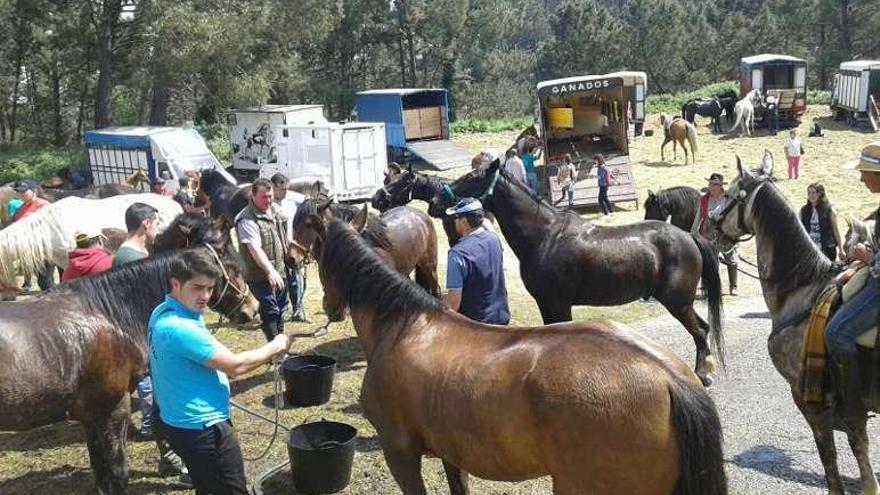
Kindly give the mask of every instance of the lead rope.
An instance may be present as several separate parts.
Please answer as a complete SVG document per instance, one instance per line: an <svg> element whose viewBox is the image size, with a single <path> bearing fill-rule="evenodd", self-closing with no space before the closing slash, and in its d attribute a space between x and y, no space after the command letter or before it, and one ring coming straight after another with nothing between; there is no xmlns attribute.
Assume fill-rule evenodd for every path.
<svg viewBox="0 0 880 495"><path fill-rule="evenodd" d="M230 401L231 405L249 414L273 423L274 426L270 441L261 454L253 458L243 457L243 460L249 462L256 462L263 459L267 455L277 439L280 425L279 422L279 415L281 400L280 384L281 382L281 375L280 371L282 362L280 358L273 358L272 362L270 365L273 371L274 377L274 422L264 416L234 402ZM289 428L283 427L288 432Z"/></svg>

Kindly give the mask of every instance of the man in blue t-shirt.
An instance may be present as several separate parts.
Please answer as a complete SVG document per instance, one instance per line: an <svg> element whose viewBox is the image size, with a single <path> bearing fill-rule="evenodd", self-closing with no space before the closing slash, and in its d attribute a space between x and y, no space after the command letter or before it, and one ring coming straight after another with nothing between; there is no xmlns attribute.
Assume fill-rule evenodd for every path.
<svg viewBox="0 0 880 495"><path fill-rule="evenodd" d="M206 328L202 314L206 310L217 281L223 276L215 261L206 252L188 251L179 255L172 261L170 282L171 292L153 312L149 322L150 356L154 394L161 421L160 434L183 460L189 471L196 494L248 494L240 448L230 421L229 401L230 395L229 379L249 372L285 353L292 340L283 332L260 348L235 354L214 338Z"/></svg>
<svg viewBox="0 0 880 495"><path fill-rule="evenodd" d="M444 297L444 301L448 307L476 321L493 324L508 325L510 318L503 267L503 250L498 236L483 227L483 211L481 202L474 198L463 198L454 206L446 210L446 214L454 217L456 230L462 240L449 250L447 273L447 293Z"/></svg>

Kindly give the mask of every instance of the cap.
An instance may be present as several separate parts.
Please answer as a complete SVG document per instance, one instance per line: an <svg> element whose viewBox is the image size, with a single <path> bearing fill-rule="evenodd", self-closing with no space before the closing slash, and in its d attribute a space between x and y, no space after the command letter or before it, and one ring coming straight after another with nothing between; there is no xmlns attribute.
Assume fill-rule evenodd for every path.
<svg viewBox="0 0 880 495"><path fill-rule="evenodd" d="M766 102L769 103L774 103L776 102L776 98L773 96L769 96L766 98Z"/></svg>
<svg viewBox="0 0 880 495"><path fill-rule="evenodd" d="M481 202L475 198L467 197L459 200L457 204L454 206L445 210L446 214L452 216L456 216L476 211L481 211L483 207Z"/></svg>
<svg viewBox="0 0 880 495"><path fill-rule="evenodd" d="M726 183L725 181L724 183L723 175L719 173L712 173L708 179L706 179L709 183L710 184L721 185L725 185Z"/></svg>
<svg viewBox="0 0 880 495"><path fill-rule="evenodd" d="M20 180L15 183L14 188L15 191L21 193L30 190L35 190L37 187L37 183L32 180Z"/></svg>
<svg viewBox="0 0 880 495"><path fill-rule="evenodd" d="M78 230L75 234L75 242L78 244L82 243L96 237L105 237L102 231L99 227L93 226L89 226Z"/></svg>
<svg viewBox="0 0 880 495"><path fill-rule="evenodd" d="M880 172L880 141L867 145L862 151L856 169L860 171L873 172Z"/></svg>

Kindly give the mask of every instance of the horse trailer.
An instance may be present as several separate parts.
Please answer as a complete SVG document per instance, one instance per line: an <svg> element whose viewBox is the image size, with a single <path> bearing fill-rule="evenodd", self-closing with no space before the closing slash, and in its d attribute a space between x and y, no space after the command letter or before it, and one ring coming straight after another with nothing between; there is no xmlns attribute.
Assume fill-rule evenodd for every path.
<svg viewBox="0 0 880 495"><path fill-rule="evenodd" d="M226 173L217 159L209 149L201 135L194 129L189 129L170 127L111 127L87 132L84 138L88 156L89 171L93 185L121 184L129 177L140 170L146 171L151 180L161 177L167 181L166 188L171 191L176 191L178 187L178 179L184 177L185 172L212 168Z"/></svg>
<svg viewBox="0 0 880 495"><path fill-rule="evenodd" d="M322 105L264 105L257 107L245 108L232 110L226 117L230 137L232 166L236 176L248 180L256 177L263 166L277 162L275 142L275 127L285 125L327 124Z"/></svg>
<svg viewBox="0 0 880 495"><path fill-rule="evenodd" d="M444 89L436 88L424 88L420 89L386 89L363 91L356 93L355 108L358 122L381 122L385 124L389 158L397 163L422 165L438 170L444 170L468 164L472 156L466 150L450 141L448 92Z"/></svg>
<svg viewBox="0 0 880 495"><path fill-rule="evenodd" d="M598 205L598 187L595 179L586 180L595 154L603 154L614 182L607 192L611 202L637 201L637 192L629 158L629 139L642 134L646 115L647 77L644 72L618 72L609 74L580 76L541 82L537 86L538 110L544 149L544 165L539 171L543 183L549 184L549 197L554 204L562 198L562 191L555 179L557 167L566 154L571 154L578 163L578 180L575 186L574 203L577 207Z"/></svg>
<svg viewBox="0 0 880 495"><path fill-rule="evenodd" d="M325 123L325 124L276 126L273 130L276 134L275 145L277 152L277 160L263 165L259 172L260 177L268 178L279 172L296 182L310 182L321 181L339 201L352 201L368 199L383 185L384 173L387 167L386 134L384 123Z"/></svg>
<svg viewBox="0 0 880 495"><path fill-rule="evenodd" d="M774 96L777 102L780 120L798 122L806 110L807 102L807 62L802 59L786 55L772 54L761 54L742 58L740 62L740 99L754 89L760 90L762 98L769 96Z"/></svg>
<svg viewBox="0 0 880 495"><path fill-rule="evenodd" d="M874 131L880 130L880 60L857 60L841 63L839 71L835 76L830 106L834 112L835 118L840 119L848 118L854 124L866 120Z"/></svg>

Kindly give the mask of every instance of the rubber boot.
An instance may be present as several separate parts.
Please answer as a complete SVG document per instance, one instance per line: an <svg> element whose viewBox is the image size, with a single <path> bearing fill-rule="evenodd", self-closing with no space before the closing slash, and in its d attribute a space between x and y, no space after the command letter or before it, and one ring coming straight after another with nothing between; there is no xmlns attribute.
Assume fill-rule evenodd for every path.
<svg viewBox="0 0 880 495"><path fill-rule="evenodd" d="M276 321L263 321L261 324L261 328L268 342L271 342L274 338L279 333Z"/></svg>
<svg viewBox="0 0 880 495"><path fill-rule="evenodd" d="M835 384L838 400L838 410L842 412L845 423L857 425L864 421L866 414L861 395L861 382L858 368L857 353L853 352L836 352L832 356L835 367Z"/></svg>
<svg viewBox="0 0 880 495"><path fill-rule="evenodd" d="M737 285L737 281L738 273L736 264L729 264L727 268L728 272L729 284L729 291L731 296L735 296L738 295Z"/></svg>

